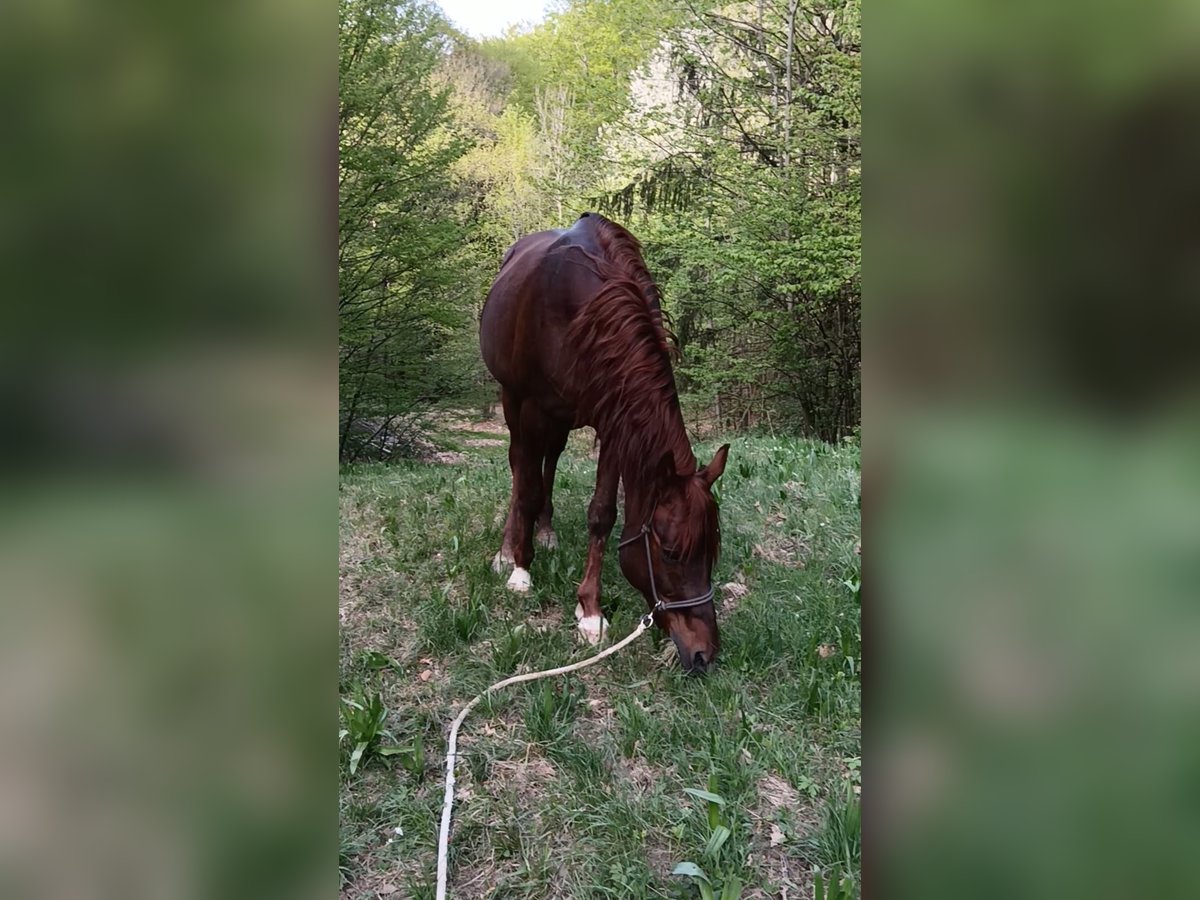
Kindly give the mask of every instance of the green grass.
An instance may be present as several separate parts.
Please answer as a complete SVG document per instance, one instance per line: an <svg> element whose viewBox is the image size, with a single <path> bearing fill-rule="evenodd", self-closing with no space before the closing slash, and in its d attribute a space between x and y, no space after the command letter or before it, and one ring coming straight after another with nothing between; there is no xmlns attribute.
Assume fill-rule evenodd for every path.
<svg viewBox="0 0 1200 900"><path fill-rule="evenodd" d="M666 637L653 633L611 659L577 675L515 687L477 707L463 727L451 856L453 897L697 897L691 879L669 874L681 860L702 860L715 882L741 880L746 898L758 890L810 898L813 869L843 868L857 883L857 802L846 799L858 780L860 628L858 603L859 449L779 437L735 436L727 470L719 485L724 549L715 576L718 585L741 578L750 590L722 617L722 655L718 670L701 680L682 676ZM341 474L342 696L380 695L388 715L380 727L406 746L423 743L424 769L412 757L365 754L353 776L342 766L340 867L345 898L371 897L390 886L394 897L432 897L447 722L478 691L511 673L552 667L592 655L574 636L573 610L586 547L585 517L595 471L588 440L576 434L560 464L555 496L558 550L537 550L530 595L510 594L489 566L499 542L510 482L505 446L473 446L468 440L495 436L459 430L450 435L468 460L455 466L408 463L346 467ZM622 578L610 543L603 574L604 605L615 639L629 632L646 607ZM712 831L703 805L684 791L719 784L728 836L716 860L703 855ZM719 441L696 448L704 462Z"/></svg>

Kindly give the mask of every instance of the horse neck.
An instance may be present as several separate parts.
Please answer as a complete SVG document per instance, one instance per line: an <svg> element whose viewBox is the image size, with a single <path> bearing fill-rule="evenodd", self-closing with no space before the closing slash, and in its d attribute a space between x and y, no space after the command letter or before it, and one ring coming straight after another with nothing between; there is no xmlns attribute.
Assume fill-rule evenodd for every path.
<svg viewBox="0 0 1200 900"><path fill-rule="evenodd" d="M594 425L609 453L616 454L616 465L628 490L643 488L642 482L654 475L665 453L672 453L676 473L687 474L695 471L695 460L685 429L670 360L669 339L643 291L629 277L610 273L568 327L566 339L575 356L567 371L580 407L577 416Z"/></svg>

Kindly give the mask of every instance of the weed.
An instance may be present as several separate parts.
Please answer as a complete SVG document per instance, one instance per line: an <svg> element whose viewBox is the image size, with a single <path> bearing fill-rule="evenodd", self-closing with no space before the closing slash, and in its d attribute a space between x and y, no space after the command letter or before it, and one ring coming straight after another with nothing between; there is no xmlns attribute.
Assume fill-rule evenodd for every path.
<svg viewBox="0 0 1200 900"><path fill-rule="evenodd" d="M494 642L492 652L492 663L496 672L503 675L510 675L514 673L518 664L525 658L525 652L524 637L526 628L523 624L518 626Z"/></svg>
<svg viewBox="0 0 1200 900"><path fill-rule="evenodd" d="M349 774L354 775L364 757L377 748L381 738L389 735L384 728L387 711L378 692L368 696L362 686L356 686L351 697L342 699L342 715L343 727L339 734L339 741L347 740L350 748L347 763Z"/></svg>
<svg viewBox="0 0 1200 900"><path fill-rule="evenodd" d="M360 660L361 665L366 669L375 671L387 668L391 668L401 672L403 669L402 665L393 658L378 651L367 651L361 655Z"/></svg>
<svg viewBox="0 0 1200 900"><path fill-rule="evenodd" d="M843 798L828 804L822 827L808 844L821 864L829 868L836 868L846 873L859 871L861 863L861 809L859 800L852 789L848 789Z"/></svg>
<svg viewBox="0 0 1200 900"><path fill-rule="evenodd" d="M732 824L725 814L726 799L717 792L717 779L715 774L709 777L707 790L686 787L683 792L704 803L708 837L702 855L717 872L722 872L721 853L732 834ZM704 899L711 900L715 897L716 886L705 870L695 862L685 861L676 866L672 874L690 876ZM742 885L738 877L730 873L720 876L720 900L740 900Z"/></svg>
<svg viewBox="0 0 1200 900"><path fill-rule="evenodd" d="M566 737L576 716L581 695L575 688L572 680L557 684L548 680L543 680L530 690L525 722L530 737L534 742L545 745L553 744Z"/></svg>
<svg viewBox="0 0 1200 900"><path fill-rule="evenodd" d="M827 888L824 877L820 871L814 872L813 881L813 900L857 900L858 894L856 886L852 878L845 876L839 871L835 870L831 877Z"/></svg>
<svg viewBox="0 0 1200 900"><path fill-rule="evenodd" d="M342 697L342 718L343 726L339 733L339 742L345 742L348 748L346 763L348 773L352 776L373 756L384 757L398 757L403 767L418 777L423 777L425 766L425 757L423 737L419 732L415 735L411 744L407 746L382 746L381 741L385 737L394 742L396 738L383 727L388 714L379 691L368 695L362 686L358 685L353 689L351 698Z"/></svg>
<svg viewBox="0 0 1200 900"><path fill-rule="evenodd" d="M396 756L403 767L418 779L423 779L426 766L426 761L423 734L417 733L407 747L397 747L383 748L379 751L382 756Z"/></svg>
<svg viewBox="0 0 1200 900"><path fill-rule="evenodd" d="M691 877L700 893L702 900L717 900L716 887L703 869L693 862L681 862L673 869L672 874ZM720 887L720 900L740 900L742 889L742 882L735 876L729 876Z"/></svg>

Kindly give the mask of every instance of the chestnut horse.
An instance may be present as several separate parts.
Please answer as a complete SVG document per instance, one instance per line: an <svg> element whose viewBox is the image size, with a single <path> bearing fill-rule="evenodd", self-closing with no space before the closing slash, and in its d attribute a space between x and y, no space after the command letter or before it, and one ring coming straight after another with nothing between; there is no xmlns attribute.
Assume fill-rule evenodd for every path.
<svg viewBox="0 0 1200 900"><path fill-rule="evenodd" d="M596 429L600 445L595 492L588 509L589 548L575 613L579 630L590 643L599 643L607 626L600 607L600 573L606 542L615 522L618 482L625 486L625 514L618 555L624 577L645 596L657 625L670 634L685 670L704 673L715 659L720 647L710 579L720 540L718 510L710 489L725 467L729 445L721 446L709 464L699 468L686 433L670 361L673 344L663 325L658 291L643 262L638 241L625 229L595 213L584 213L570 229L539 232L523 237L508 250L481 314L481 351L487 367L501 385L503 411L510 434L509 460L514 484L501 549L493 562L497 571L514 564L508 588L529 591L534 532L544 546L555 547L551 498L557 463L571 429L589 425Z"/></svg>

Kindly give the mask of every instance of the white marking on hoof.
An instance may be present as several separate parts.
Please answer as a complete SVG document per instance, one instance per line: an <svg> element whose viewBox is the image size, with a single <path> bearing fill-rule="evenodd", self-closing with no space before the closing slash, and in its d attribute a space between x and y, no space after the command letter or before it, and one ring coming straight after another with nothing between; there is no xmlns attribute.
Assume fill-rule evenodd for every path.
<svg viewBox="0 0 1200 900"><path fill-rule="evenodd" d="M531 587L531 581L529 572L521 567L515 567L507 583L507 587L511 590L518 592L525 593L529 591Z"/></svg>
<svg viewBox="0 0 1200 900"><path fill-rule="evenodd" d="M600 615L578 618L577 627L586 642L592 645L598 644L603 640L609 623Z"/></svg>
<svg viewBox="0 0 1200 900"><path fill-rule="evenodd" d="M492 564L493 571L497 574L503 574L515 561L510 553L506 553L503 548L493 557Z"/></svg>
<svg viewBox="0 0 1200 900"><path fill-rule="evenodd" d="M537 536L537 540L540 545L549 549L554 549L558 547L558 543L556 534L552 528L543 528L538 531Z"/></svg>

